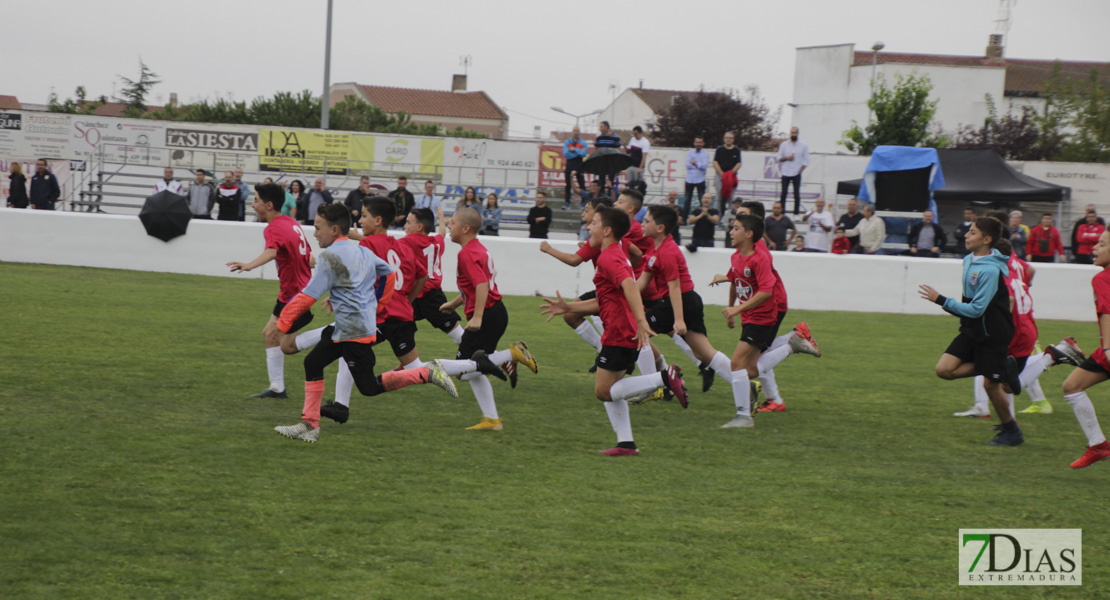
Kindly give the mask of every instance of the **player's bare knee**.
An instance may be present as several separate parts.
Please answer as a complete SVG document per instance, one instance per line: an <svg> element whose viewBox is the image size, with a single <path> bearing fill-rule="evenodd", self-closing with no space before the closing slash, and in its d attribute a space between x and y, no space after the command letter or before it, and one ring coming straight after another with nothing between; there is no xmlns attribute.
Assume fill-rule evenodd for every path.
<svg viewBox="0 0 1110 600"><path fill-rule="evenodd" d="M1062 386L1062 391L1064 395L1069 395L1081 392L1085 389L1076 378L1069 376L1064 382Z"/></svg>
<svg viewBox="0 0 1110 600"><path fill-rule="evenodd" d="M293 355L299 352L296 345L296 336L285 336L280 341L280 346L284 355Z"/></svg>
<svg viewBox="0 0 1110 600"><path fill-rule="evenodd" d="M585 321L582 317L576 314L572 313L565 313L563 316L565 323L572 328L576 328L581 325Z"/></svg>
<svg viewBox="0 0 1110 600"><path fill-rule="evenodd" d="M603 402L607 402L612 400L610 389L607 387L599 386L595 386L595 394L598 400Z"/></svg>

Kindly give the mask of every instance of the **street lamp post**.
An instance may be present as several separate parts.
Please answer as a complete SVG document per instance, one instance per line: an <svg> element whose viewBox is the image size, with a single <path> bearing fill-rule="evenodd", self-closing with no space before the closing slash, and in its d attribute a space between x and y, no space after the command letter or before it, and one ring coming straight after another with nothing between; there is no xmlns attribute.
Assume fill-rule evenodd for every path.
<svg viewBox="0 0 1110 600"><path fill-rule="evenodd" d="M594 111L580 115L576 115L562 109L558 107L550 107L553 111L561 113L575 118L576 120L575 127L578 127L580 119L586 117L601 113L603 109L594 110Z"/></svg>
<svg viewBox="0 0 1110 600"><path fill-rule="evenodd" d="M868 115L867 124L869 124L872 116L871 100L873 99L875 82L877 69L877 53L886 46L881 41L877 41L872 45L873 54L872 75L870 85L870 95L868 105Z"/></svg>
<svg viewBox="0 0 1110 600"><path fill-rule="evenodd" d="M332 0L327 0L327 14L326 35L325 52L324 79L321 114L321 129L329 129L330 98L330 62L332 30L332 8L333 4Z"/></svg>

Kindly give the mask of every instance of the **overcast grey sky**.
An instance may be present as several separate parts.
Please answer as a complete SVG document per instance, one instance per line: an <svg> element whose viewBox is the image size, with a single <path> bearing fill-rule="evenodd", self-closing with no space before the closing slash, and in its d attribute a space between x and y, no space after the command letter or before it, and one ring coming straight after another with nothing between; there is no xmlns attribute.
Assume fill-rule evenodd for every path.
<svg viewBox="0 0 1110 600"><path fill-rule="evenodd" d="M461 72L460 56L471 55L469 89L486 91L510 114L513 133L530 136L534 125L563 130L574 121L549 110L552 105L582 114L610 103L610 84L665 89L684 89L759 86L772 108L791 102L795 47L849 43L866 50L878 39L892 52L982 55L998 13L998 0L935 0L915 3L901 0L703 1L446 1L371 2L335 0L331 81L448 90L452 73ZM182 102L225 94L242 100L283 90L322 90L326 0L196 0L187 3L156 0L114 0L104 3L58 0L33 8L26 4L6 11L0 50L6 58L0 91L26 102L45 102L51 89L68 98L77 85L85 85L91 96L110 95L119 75L137 77L139 56L163 78L150 102L162 103L175 91ZM1006 57L1110 62L1110 45L1105 32L1110 19L1109 0L1017 0L1006 45ZM778 129L786 130L791 113L786 107Z"/></svg>

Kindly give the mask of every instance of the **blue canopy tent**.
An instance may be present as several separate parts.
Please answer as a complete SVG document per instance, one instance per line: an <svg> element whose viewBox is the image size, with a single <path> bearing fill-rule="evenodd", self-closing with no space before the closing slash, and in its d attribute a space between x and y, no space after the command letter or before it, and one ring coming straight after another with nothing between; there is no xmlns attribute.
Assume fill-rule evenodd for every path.
<svg viewBox="0 0 1110 600"><path fill-rule="evenodd" d="M946 186L937 149L897 146L878 146L874 151L866 168L858 197L875 205L877 211L908 212L922 212L927 209L937 212L936 204L931 192Z"/></svg>

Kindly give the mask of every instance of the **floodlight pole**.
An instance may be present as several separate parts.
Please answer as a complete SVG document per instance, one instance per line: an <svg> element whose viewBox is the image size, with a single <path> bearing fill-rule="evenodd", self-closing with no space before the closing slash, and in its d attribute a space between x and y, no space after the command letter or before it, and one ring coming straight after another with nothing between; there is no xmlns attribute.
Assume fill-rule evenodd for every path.
<svg viewBox="0 0 1110 600"><path fill-rule="evenodd" d="M321 129L329 129L330 95L330 65L332 26L333 0L327 0L327 12L326 35L325 50L324 79L321 114Z"/></svg>
<svg viewBox="0 0 1110 600"><path fill-rule="evenodd" d="M870 86L870 95L868 105L868 117L866 125L870 123L872 115L871 100L873 100L875 82L877 71L877 53L886 46L880 41L872 45L873 55L872 76Z"/></svg>

